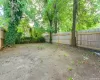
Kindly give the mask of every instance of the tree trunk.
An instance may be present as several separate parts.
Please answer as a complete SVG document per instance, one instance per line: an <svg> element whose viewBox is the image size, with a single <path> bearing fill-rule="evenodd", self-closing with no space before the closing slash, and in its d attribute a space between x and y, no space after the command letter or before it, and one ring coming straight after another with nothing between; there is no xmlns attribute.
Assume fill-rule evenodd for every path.
<svg viewBox="0 0 100 80"><path fill-rule="evenodd" d="M33 37L32 30L32 28L29 28L29 32L31 39Z"/></svg>
<svg viewBox="0 0 100 80"><path fill-rule="evenodd" d="M59 32L58 31L58 28L57 21L56 19L54 23L55 25L55 33Z"/></svg>
<svg viewBox="0 0 100 80"><path fill-rule="evenodd" d="M73 2L73 19L72 32L72 37L71 44L74 48L76 45L76 23L77 11L78 4L78 0L73 0L74 4Z"/></svg>
<svg viewBox="0 0 100 80"><path fill-rule="evenodd" d="M52 45L52 20L50 20L50 42Z"/></svg>
<svg viewBox="0 0 100 80"><path fill-rule="evenodd" d="M53 34L52 29L53 19L51 14L49 13L52 13L47 11L47 16L49 21L50 27L50 36L49 43L53 44L52 43L52 32ZM46 5L48 1L49 0L45 0Z"/></svg>
<svg viewBox="0 0 100 80"><path fill-rule="evenodd" d="M54 20L55 32L56 34L58 30L57 29L57 0L54 5L55 12L54 13L55 17Z"/></svg>

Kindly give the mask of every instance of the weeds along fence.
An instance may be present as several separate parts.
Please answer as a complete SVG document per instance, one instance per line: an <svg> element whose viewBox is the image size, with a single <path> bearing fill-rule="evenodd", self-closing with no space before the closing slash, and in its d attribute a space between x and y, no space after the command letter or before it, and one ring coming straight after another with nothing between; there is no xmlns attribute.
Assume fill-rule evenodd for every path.
<svg viewBox="0 0 100 80"><path fill-rule="evenodd" d="M87 48L98 50L100 50L100 29L95 29L93 30L88 30L76 32L76 36L77 46ZM53 43L67 44L71 45L71 32L64 32L66 33L61 33L53 34ZM47 35L49 34L45 35L46 42L49 42L49 35Z"/></svg>
<svg viewBox="0 0 100 80"><path fill-rule="evenodd" d="M5 33L4 29L0 28L0 50L3 48L4 44L4 31Z"/></svg>

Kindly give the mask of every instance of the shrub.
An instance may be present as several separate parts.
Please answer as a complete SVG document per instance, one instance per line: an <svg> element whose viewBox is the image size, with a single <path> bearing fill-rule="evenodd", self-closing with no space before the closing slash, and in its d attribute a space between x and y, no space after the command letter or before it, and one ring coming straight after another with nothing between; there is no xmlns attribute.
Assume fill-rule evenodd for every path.
<svg viewBox="0 0 100 80"><path fill-rule="evenodd" d="M25 38L21 38L21 42L19 43L31 43L34 39L30 37L23 37Z"/></svg>
<svg viewBox="0 0 100 80"><path fill-rule="evenodd" d="M15 43L18 44L20 44L21 40L22 33L18 32L20 33L17 33L16 39Z"/></svg>
<svg viewBox="0 0 100 80"><path fill-rule="evenodd" d="M43 37L37 37L35 38L36 42L41 43L45 42L45 38Z"/></svg>
<svg viewBox="0 0 100 80"><path fill-rule="evenodd" d="M17 44L22 43L22 44L27 43L41 43L45 42L45 41L44 37L34 37L36 38L30 37L23 37L25 38L21 38L20 42L17 42Z"/></svg>

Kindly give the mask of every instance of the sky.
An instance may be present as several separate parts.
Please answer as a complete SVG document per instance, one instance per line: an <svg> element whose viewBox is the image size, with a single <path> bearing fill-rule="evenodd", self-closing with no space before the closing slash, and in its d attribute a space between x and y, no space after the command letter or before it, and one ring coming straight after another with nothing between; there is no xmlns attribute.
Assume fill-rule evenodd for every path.
<svg viewBox="0 0 100 80"><path fill-rule="evenodd" d="M1 6L0 8L0 16L4 15L3 14L3 10Z"/></svg>

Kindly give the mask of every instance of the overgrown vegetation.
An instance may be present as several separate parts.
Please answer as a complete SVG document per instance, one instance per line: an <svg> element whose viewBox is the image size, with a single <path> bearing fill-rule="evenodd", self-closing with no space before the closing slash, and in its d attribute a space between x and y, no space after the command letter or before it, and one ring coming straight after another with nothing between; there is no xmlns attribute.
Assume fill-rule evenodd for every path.
<svg viewBox="0 0 100 80"><path fill-rule="evenodd" d="M46 32L50 34L50 43L52 43L52 34L54 33L61 32L72 31L72 45L75 46L76 41L75 36L75 32L79 30L83 30L95 27L100 24L100 1L98 0L33 0L0 0L0 6L2 7L4 14L3 16L0 16L0 25L5 28L6 28L7 31L5 39L5 44L6 46L13 45L16 43L20 43L20 41L27 42L41 42L40 38L44 39L43 38L42 34Z"/></svg>
<svg viewBox="0 0 100 80"><path fill-rule="evenodd" d="M17 27L17 31L18 35L16 39L16 43L33 43L37 42L35 43L40 42L45 42L45 40L43 36L44 31L45 32L44 28L40 27L36 26L38 27L32 26L30 26L29 23L29 19L25 17L26 18L23 18L20 22L19 26Z"/></svg>
<svg viewBox="0 0 100 80"><path fill-rule="evenodd" d="M6 46L13 45L15 44L17 33L17 27L19 23L22 16L22 9L24 5L22 2L24 1L22 0L5 0L4 3L4 10L5 18L8 18L9 19L8 24L8 29L6 33L5 40L5 44Z"/></svg>

